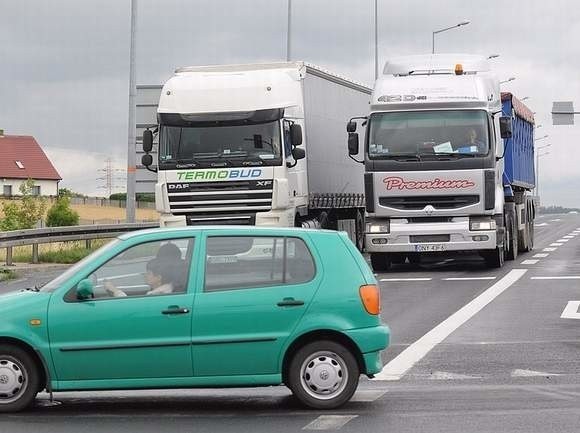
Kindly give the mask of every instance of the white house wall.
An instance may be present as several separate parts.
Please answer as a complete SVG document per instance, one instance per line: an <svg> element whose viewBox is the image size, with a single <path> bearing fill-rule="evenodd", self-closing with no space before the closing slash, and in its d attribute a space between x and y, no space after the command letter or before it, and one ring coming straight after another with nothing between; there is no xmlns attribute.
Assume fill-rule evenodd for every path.
<svg viewBox="0 0 580 433"><path fill-rule="evenodd" d="M40 186L40 195L45 196L58 196L58 182L54 180L34 180L36 186ZM0 197L3 196L4 190L5 185L12 185L12 195L15 196L21 195L20 190L20 186L27 180L23 179L10 179L0 178Z"/></svg>

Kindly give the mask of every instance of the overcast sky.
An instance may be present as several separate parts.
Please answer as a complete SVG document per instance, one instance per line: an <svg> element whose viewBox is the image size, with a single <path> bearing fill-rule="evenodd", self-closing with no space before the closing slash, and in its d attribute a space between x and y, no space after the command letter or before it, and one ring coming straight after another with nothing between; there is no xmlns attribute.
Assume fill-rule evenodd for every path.
<svg viewBox="0 0 580 433"><path fill-rule="evenodd" d="M0 127L8 134L32 134L45 149L64 179L63 185L83 193L104 195L103 181L96 181L109 156L118 168L126 167L130 8L130 0L0 0ZM580 9L576 0L475 1L455 0L422 1L379 0L379 63L381 67L389 56L428 53L431 49L431 32L467 19L472 24L437 35L436 51L502 55L492 61L501 79L515 76L516 80L501 87L521 97L530 96L526 102L536 114L536 122L544 126L537 131L537 137L550 134L538 144L551 144L550 154L541 158L541 192L543 203L580 207L580 126L551 126L551 103L555 100L573 100L577 111L580 104ZM137 0L137 84L163 83L177 66L284 60L286 55L287 0ZM373 0L292 0L292 57L296 60L305 60L371 85L374 77Z"/></svg>

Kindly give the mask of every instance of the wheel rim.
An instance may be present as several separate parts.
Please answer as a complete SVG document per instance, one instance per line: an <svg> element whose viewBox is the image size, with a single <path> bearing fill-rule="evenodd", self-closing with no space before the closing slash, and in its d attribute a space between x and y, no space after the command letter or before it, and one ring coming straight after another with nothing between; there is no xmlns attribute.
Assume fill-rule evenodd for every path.
<svg viewBox="0 0 580 433"><path fill-rule="evenodd" d="M19 399L26 390L27 386L27 374L25 369L19 361L11 358L0 358L0 404L9 404Z"/></svg>
<svg viewBox="0 0 580 433"><path fill-rule="evenodd" d="M324 400L329 400L336 397L342 393L346 387L348 380L348 372L345 361L337 353L326 351L320 351L309 356L303 363L300 370L301 382L303 389L311 396L317 399Z"/></svg>

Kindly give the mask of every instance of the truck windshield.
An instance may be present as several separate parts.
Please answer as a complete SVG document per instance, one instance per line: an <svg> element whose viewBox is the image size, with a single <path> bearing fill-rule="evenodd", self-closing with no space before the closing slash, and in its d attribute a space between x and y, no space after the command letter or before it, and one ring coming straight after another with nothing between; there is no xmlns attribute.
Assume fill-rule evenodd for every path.
<svg viewBox="0 0 580 433"><path fill-rule="evenodd" d="M368 147L369 157L377 159L415 156L417 160L425 156L453 158L483 156L489 153L488 119L485 111L450 110L448 111L434 111L379 113L371 115Z"/></svg>
<svg viewBox="0 0 580 433"><path fill-rule="evenodd" d="M211 124L204 123L191 126L180 126L161 124L159 142L159 158L160 168L165 164L193 164L201 166L213 163L223 164L229 166L256 165L281 165L281 141L280 122L276 120L267 122L242 124L224 121L215 122Z"/></svg>

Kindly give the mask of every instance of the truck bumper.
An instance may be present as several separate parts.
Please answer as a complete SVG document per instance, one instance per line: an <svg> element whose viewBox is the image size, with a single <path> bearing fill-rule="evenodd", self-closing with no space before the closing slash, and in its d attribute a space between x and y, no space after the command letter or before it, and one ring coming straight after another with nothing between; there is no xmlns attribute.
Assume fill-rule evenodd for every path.
<svg viewBox="0 0 580 433"><path fill-rule="evenodd" d="M266 212L260 212L256 213L255 224L257 226L287 227L294 227L295 211L294 207L289 209L273 210Z"/></svg>
<svg viewBox="0 0 580 433"><path fill-rule="evenodd" d="M159 223L160 221L160 227L179 227L187 225L186 221L186 217L183 215L160 214Z"/></svg>
<svg viewBox="0 0 580 433"><path fill-rule="evenodd" d="M391 220L389 233L365 233L365 239L366 252L426 252L449 251L491 250L497 247L498 234L496 230L469 231L469 217L464 218L454 218L453 222L435 223L408 223L406 219L399 220L395 219Z"/></svg>

